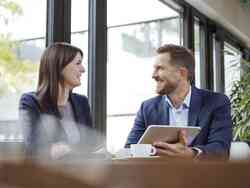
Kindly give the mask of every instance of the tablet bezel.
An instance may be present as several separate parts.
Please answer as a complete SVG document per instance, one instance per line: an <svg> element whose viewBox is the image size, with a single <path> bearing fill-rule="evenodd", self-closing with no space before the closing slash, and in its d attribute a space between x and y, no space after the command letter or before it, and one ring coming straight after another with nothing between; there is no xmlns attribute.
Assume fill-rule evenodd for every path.
<svg viewBox="0 0 250 188"><path fill-rule="evenodd" d="M139 144L153 144L153 142L157 141L161 141L170 143L177 142L178 140L178 133L181 129L186 130L186 135L187 133L188 140L192 140L197 136L201 129L200 127L190 126L183 126L165 125L149 125L146 130L139 140L138 143Z"/></svg>

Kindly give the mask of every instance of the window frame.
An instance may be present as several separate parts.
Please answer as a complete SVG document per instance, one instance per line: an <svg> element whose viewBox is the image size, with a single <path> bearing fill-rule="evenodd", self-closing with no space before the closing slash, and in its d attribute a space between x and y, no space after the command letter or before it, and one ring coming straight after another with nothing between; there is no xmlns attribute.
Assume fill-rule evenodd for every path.
<svg viewBox="0 0 250 188"><path fill-rule="evenodd" d="M89 0L89 39L88 43L89 53L89 76L88 87L89 89L88 94L92 111L93 121L96 126L96 128L106 135L107 97L107 82L106 84L107 76L107 0ZM250 60L250 49L237 37L233 35L227 30L215 22L211 20L203 14L186 2L179 0L172 0L170 1L182 8L181 15L183 19L182 23L183 45L185 46L194 52L194 18L198 17L200 21L201 31L201 38L202 42L200 48L202 53L201 62L205 62L205 79L206 83L203 87L214 91L217 86L214 85L214 72L213 68L215 60L222 65L222 73L223 71L223 59L220 54L223 47L223 41L227 42L241 51L245 59ZM46 37L47 45L52 42L61 41L70 42L70 28L71 0L63 0L63 3L56 0L47 0L47 4L48 8L47 13L47 32ZM157 0L164 3L169 5L166 0ZM219 44L214 44L214 37ZM221 86L217 87L224 87L224 82L222 81ZM223 74L218 77L222 78Z"/></svg>

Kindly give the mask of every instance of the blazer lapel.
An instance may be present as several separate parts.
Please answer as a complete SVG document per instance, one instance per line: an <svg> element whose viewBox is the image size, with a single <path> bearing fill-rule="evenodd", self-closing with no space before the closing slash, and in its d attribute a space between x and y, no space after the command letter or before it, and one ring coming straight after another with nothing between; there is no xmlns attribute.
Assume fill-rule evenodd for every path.
<svg viewBox="0 0 250 188"><path fill-rule="evenodd" d="M80 122L79 121L80 116L78 108L79 103L78 105L77 102L73 95L70 93L69 98L69 99L71 103L74 114L74 115L76 122Z"/></svg>
<svg viewBox="0 0 250 188"><path fill-rule="evenodd" d="M201 110L202 101L202 97L200 93L199 94L199 90L193 86L192 87L191 98L190 107L188 115L188 126L198 126L197 122L199 114Z"/></svg>
<svg viewBox="0 0 250 188"><path fill-rule="evenodd" d="M166 100L165 101L165 96L162 96L161 102L160 103L160 104L159 108L160 106L159 112L161 113L156 113L160 115L158 117L159 121L159 124L165 125L169 125L169 106Z"/></svg>

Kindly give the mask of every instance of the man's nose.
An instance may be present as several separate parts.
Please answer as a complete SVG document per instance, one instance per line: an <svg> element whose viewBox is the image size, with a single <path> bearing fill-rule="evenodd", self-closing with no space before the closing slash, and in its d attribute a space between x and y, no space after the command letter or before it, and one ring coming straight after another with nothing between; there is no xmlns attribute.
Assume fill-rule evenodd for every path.
<svg viewBox="0 0 250 188"><path fill-rule="evenodd" d="M152 74L152 78L155 79L157 76L157 72L154 70Z"/></svg>

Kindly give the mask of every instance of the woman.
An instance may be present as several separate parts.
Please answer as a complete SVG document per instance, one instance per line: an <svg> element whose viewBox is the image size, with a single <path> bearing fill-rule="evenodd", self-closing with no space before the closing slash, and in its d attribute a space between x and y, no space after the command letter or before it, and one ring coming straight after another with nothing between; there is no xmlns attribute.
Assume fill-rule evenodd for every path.
<svg viewBox="0 0 250 188"><path fill-rule="evenodd" d="M86 151L88 146L92 145L96 140L90 136L93 136L87 127L91 128L92 126L90 110L87 97L72 93L72 89L80 85L81 83L81 76L85 71L85 70L82 64L83 52L78 48L66 43L54 43L47 48L44 52L41 59L40 64L38 84L36 92L27 93L22 96L20 100L19 110L20 121L24 131L24 140L26 149L26 153L30 156L48 156L51 158L56 159L61 158L75 150L84 142L84 146L83 150Z"/></svg>

